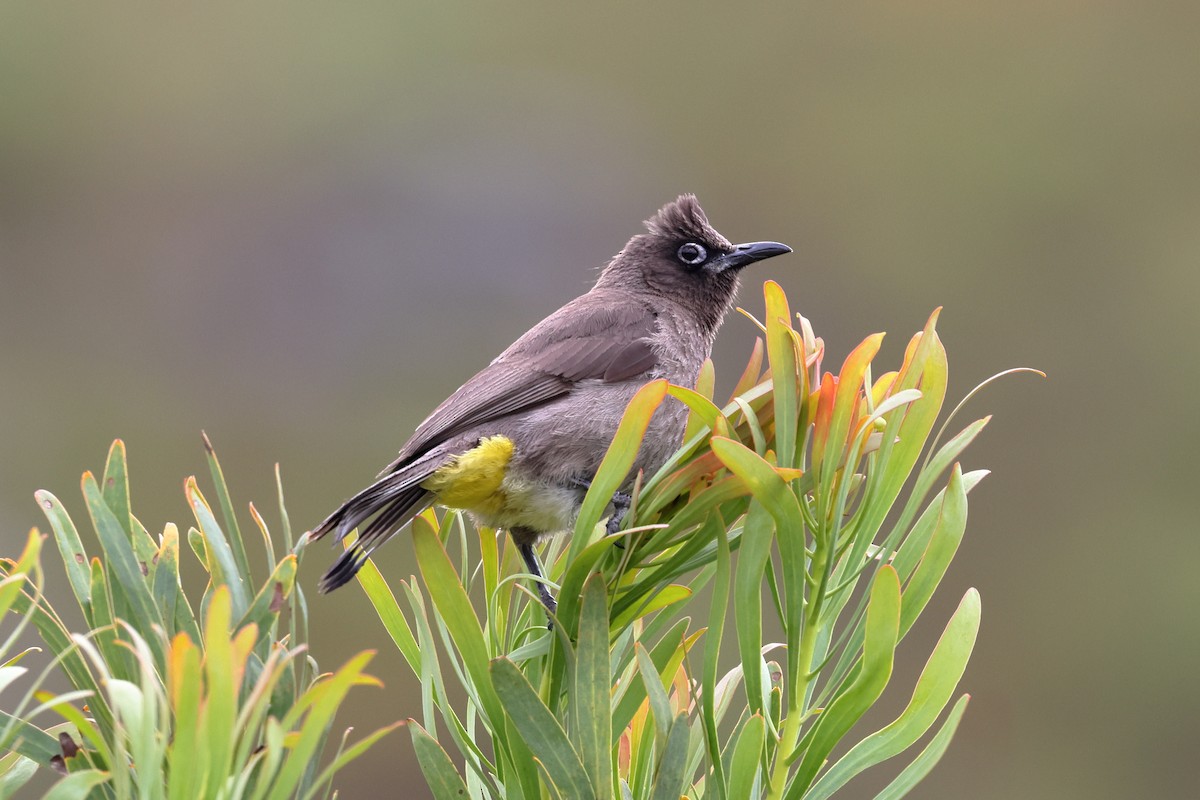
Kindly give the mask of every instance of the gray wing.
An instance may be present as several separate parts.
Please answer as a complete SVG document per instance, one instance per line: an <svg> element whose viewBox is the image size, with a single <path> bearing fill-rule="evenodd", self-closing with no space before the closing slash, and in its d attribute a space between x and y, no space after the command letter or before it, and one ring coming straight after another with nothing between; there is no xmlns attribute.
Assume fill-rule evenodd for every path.
<svg viewBox="0 0 1200 800"><path fill-rule="evenodd" d="M655 312L626 295L601 295L594 291L571 302L531 329L493 362L458 389L421 424L401 450L398 458L382 474L394 471L432 447L478 425L538 406L566 394L580 381L592 379L613 382L627 381L652 369L658 361L650 339L658 329Z"/></svg>

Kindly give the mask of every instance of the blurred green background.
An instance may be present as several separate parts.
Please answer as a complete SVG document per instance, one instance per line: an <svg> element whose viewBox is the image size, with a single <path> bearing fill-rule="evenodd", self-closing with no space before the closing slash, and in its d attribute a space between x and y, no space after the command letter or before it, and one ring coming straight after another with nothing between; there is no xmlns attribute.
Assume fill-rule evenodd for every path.
<svg viewBox="0 0 1200 800"><path fill-rule="evenodd" d="M941 305L955 399L996 370L1025 364L1047 370L1049 381L1019 376L987 390L960 420L997 413L964 465L995 470L973 495L968 536L919 641L906 642L892 700L901 705L934 635L968 585L983 592L982 636L962 687L975 697L947 758L916 794L937 799L1195 797L1200 736L1196 463L1196 312L1200 273L1200 3L994 1L975 3L554 4L15 3L0 4L0 534L10 554L31 525L45 525L31 494L48 487L83 517L76 487L82 469L100 470L110 439L123 436L130 450L135 509L150 529L189 520L181 480L205 471L199 429L213 437L237 499L273 509L272 463L281 462L293 522L303 531L376 473L433 405L531 324L588 286L594 272L660 204L694 190L717 227L735 240L776 238L797 251L748 273L742 304L761 309L760 280L775 277L826 340L831 368L868 332L890 331L881 363L893 363L934 306ZM376 646L387 690L363 690L342 719L362 731L419 712L413 684L361 594L353 589L314 601L314 646L328 669L358 649ZM341 780L347 798L420 785L407 736L394 735ZM755 331L736 315L724 327L715 358L726 387L741 367ZM400 578L415 569L404 537L380 556L385 573ZM327 562L322 550L301 571L310 587ZM56 567L50 590L66 597L66 581Z"/></svg>

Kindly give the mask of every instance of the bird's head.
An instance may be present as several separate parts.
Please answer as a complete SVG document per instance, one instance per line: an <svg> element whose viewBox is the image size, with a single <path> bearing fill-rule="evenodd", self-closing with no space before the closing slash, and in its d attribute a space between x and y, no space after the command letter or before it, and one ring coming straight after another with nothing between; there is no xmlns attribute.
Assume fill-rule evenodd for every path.
<svg viewBox="0 0 1200 800"><path fill-rule="evenodd" d="M601 272L596 285L646 290L676 302L693 311L704 328L710 332L715 331L732 303L738 287L740 270L751 263L792 251L790 247L776 242L758 242L734 244L712 227L694 195L684 194L663 207L645 223L648 232L634 236Z"/></svg>

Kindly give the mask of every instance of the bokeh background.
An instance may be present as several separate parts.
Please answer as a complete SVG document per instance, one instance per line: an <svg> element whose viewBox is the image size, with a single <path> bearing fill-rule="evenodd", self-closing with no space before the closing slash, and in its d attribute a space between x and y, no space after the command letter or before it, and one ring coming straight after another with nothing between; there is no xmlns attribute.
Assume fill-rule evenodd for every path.
<svg viewBox="0 0 1200 800"><path fill-rule="evenodd" d="M997 415L964 463L995 471L973 494L968 535L923 633L931 638L968 585L982 590L984 628L963 687L975 697L951 751L916 795L935 799L1195 797L1200 720L1198 601L1196 342L1200 264L1200 4L1181 2L854 2L789 4L348 3L3 3L0 18L0 536L8 553L41 518L31 494L48 487L83 515L76 487L82 469L100 470L109 441L122 436L130 449L135 509L151 530L190 519L180 487L186 475L205 472L199 430L213 437L237 499L273 508L272 464L281 462L293 522L305 529L377 471L431 407L529 325L580 291L648 214L681 191L696 191L717 227L735 240L778 238L797 250L748 273L742 304L761 309L760 280L775 277L826 340L832 367L869 332L891 331L882 359L893 363L934 306L946 306L940 330L950 352L953 399L1001 368L1040 366L1050 379L1017 377L985 390L961 420ZM352 589L314 602L314 647L327 667L374 645L387 690L363 690L342 719L362 731L419 712L412 682L360 593ZM342 778L343 797L378 795L381 787L422 796L407 735L393 735ZM715 359L728 386L754 338L751 324L736 316L724 327ZM414 569L404 538L380 556L385 572L401 577ZM906 641L903 677L911 678L929 650ZM310 587L327 561L320 552L301 571ZM51 591L68 591L56 570Z"/></svg>

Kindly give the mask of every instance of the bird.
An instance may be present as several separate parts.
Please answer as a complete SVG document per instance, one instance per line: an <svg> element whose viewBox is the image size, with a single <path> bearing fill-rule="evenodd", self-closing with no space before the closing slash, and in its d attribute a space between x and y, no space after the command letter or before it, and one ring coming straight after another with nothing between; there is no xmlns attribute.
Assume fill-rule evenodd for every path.
<svg viewBox="0 0 1200 800"><path fill-rule="evenodd" d="M507 531L535 582L539 598L552 619L556 605L534 547L545 538L571 529L593 478L615 434L627 404L643 385L658 378L692 389L738 289L741 270L755 262L792 252L789 246L769 240L734 245L711 225L694 194L682 194L644 222L646 231L633 236L601 270L592 288L540 321L441 403L416 429L395 458L372 483L351 497L307 534L311 542L333 533L337 542L362 525L358 539L339 556L317 584L322 594L348 583L376 549L432 504L466 511L478 525ZM631 470L609 504L609 531L619 530L637 473L656 471L682 443L688 410L671 397L653 415Z"/></svg>

